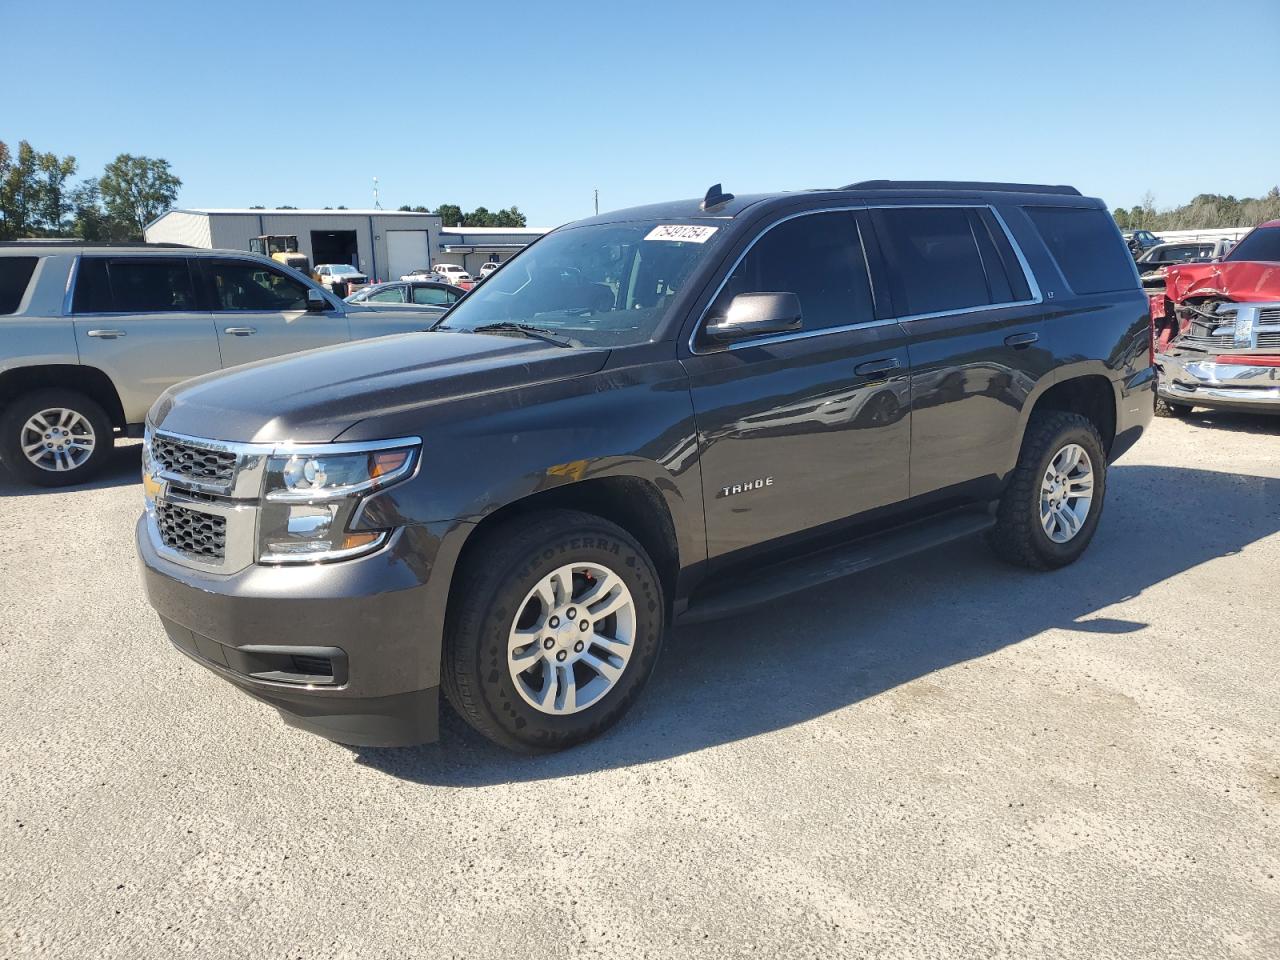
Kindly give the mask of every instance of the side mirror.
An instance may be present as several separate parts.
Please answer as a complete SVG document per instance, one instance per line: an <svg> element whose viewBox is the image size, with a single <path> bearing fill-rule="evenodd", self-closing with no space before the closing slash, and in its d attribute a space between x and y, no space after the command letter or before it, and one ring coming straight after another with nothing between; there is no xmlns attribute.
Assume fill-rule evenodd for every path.
<svg viewBox="0 0 1280 960"><path fill-rule="evenodd" d="M802 328L801 306L797 295L789 292L740 293L733 298L723 316L713 316L704 331L708 339L718 342L728 342L762 335L792 332Z"/></svg>
<svg viewBox="0 0 1280 960"><path fill-rule="evenodd" d="M324 296L318 291L313 289L309 289L307 295L307 303L306 312L315 314L318 313L323 313L331 309L331 306Z"/></svg>

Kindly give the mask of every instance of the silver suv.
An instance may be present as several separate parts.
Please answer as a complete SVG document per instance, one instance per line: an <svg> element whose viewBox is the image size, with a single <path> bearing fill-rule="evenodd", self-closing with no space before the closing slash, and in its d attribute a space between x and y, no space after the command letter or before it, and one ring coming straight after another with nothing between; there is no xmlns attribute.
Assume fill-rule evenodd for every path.
<svg viewBox="0 0 1280 960"><path fill-rule="evenodd" d="M0 461L19 479L45 486L64 486L91 478L108 460L116 436L140 436L146 412L163 390L180 381L240 364L357 339L427 329L445 313L443 306L382 311L373 306L347 304L295 270L251 253L160 245L130 244L95 245L50 241L0 243Z"/></svg>

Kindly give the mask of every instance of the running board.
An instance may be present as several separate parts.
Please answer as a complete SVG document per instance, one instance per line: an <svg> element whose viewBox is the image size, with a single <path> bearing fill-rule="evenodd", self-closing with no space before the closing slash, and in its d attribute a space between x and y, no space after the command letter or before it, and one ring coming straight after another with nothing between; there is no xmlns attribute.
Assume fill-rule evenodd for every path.
<svg viewBox="0 0 1280 960"><path fill-rule="evenodd" d="M839 579L954 541L982 533L995 525L996 518L988 513L971 511L949 514L895 528L807 556L769 566L749 575L735 579L731 585L712 589L704 595L693 597L689 606L676 620L681 625L718 619L771 603L785 596Z"/></svg>

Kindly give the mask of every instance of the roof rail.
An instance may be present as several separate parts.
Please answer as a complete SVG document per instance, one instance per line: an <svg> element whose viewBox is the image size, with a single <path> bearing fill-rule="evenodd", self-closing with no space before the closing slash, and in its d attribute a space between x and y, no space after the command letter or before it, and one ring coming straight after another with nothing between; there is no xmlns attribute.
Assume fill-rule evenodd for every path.
<svg viewBox="0 0 1280 960"><path fill-rule="evenodd" d="M120 241L95 241L76 238L21 238L16 240L0 241L0 247L12 247L58 245L121 248L178 248L189 249L191 245L168 242Z"/></svg>
<svg viewBox="0 0 1280 960"><path fill-rule="evenodd" d="M883 179L863 181L849 184L838 189L845 190L961 190L1018 193L1049 194L1072 196L1081 196L1080 191L1072 186L989 182L957 181L899 181Z"/></svg>

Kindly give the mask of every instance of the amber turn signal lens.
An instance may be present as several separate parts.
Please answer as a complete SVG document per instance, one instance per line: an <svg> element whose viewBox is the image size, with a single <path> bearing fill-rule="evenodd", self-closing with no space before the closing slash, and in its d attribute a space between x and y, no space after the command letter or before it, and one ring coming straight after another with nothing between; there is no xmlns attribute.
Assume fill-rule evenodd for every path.
<svg viewBox="0 0 1280 960"><path fill-rule="evenodd" d="M369 467L370 478L376 478L393 472L403 466L410 455L409 451L402 450L375 453L370 456Z"/></svg>
<svg viewBox="0 0 1280 960"><path fill-rule="evenodd" d="M344 537L342 544L342 549L352 549L367 546L373 543L379 538L380 534L375 532L362 532L360 533L347 533Z"/></svg>

